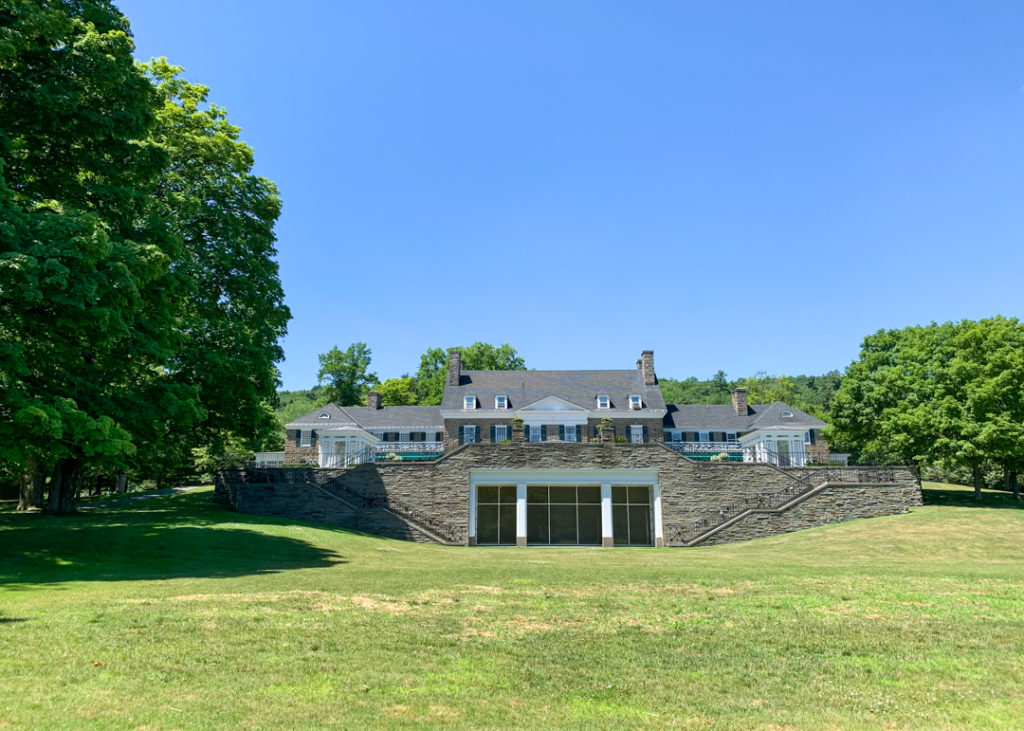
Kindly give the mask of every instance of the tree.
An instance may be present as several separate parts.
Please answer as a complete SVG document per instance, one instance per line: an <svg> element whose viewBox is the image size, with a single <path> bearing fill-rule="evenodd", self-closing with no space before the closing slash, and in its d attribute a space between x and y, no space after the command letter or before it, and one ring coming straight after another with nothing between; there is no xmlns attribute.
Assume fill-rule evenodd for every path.
<svg viewBox="0 0 1024 731"><path fill-rule="evenodd" d="M453 348L460 350L463 368L467 370L524 370L526 366L524 360L510 344L505 344L498 346L478 341L469 346ZM421 404L441 404L448 367L448 351L437 348L430 348L421 356L419 369L415 375L416 393Z"/></svg>
<svg viewBox="0 0 1024 731"><path fill-rule="evenodd" d="M200 110L207 89L177 80L179 70L159 60L147 67L135 65L127 20L107 0L71 2L19 2L0 11L0 117L5 121L0 136L0 468L23 476L23 506L39 503L41 474L50 473L48 507L54 513L71 512L80 481L97 474L120 474L132 466L161 475L180 470L200 445L223 454L229 441L243 437L252 445L275 424L269 403L275 398L277 343L287 319L274 262L272 227L280 206L273 185L250 174L251 153L217 107Z"/></svg>
<svg viewBox="0 0 1024 731"><path fill-rule="evenodd" d="M374 388L381 396L381 401L383 406L396 405L413 405L417 403L417 397L414 390L415 384L415 379L408 376L387 379Z"/></svg>
<svg viewBox="0 0 1024 731"><path fill-rule="evenodd" d="M325 391L328 401L341 406L355 406L365 403L365 396L371 386L378 383L377 374L368 372L371 361L372 352L366 343L352 343L346 350L342 351L336 346L326 353L319 355L320 369L318 373L318 382L322 384L326 383Z"/></svg>
<svg viewBox="0 0 1024 731"><path fill-rule="evenodd" d="M178 246L157 219L147 215L148 193L166 160L162 150L145 140L158 101L153 88L134 63L127 21L108 1L86 0L72 4L20 2L0 14L5 31L0 51L0 221L0 459L35 485L41 471L51 472L49 508L56 513L72 511L79 483L88 470L117 469L134 450L131 435L119 422L114 399L119 388L162 366L171 352L176 333L162 301L177 291L178 281L169 266Z"/></svg>
<svg viewBox="0 0 1024 731"><path fill-rule="evenodd" d="M871 458L969 468L978 500L981 496L985 463L1001 464L1010 486L1024 458L1024 327L1017 320L998 317L988 320L938 324L875 333L865 339L859 360L849 366L833 402L831 436Z"/></svg>
<svg viewBox="0 0 1024 731"><path fill-rule="evenodd" d="M178 321L181 337L168 378L168 387L194 389L195 411L183 414L180 432L191 432L191 439L181 445L189 451L202 445L208 455L225 455L228 443L255 451L274 438L278 426L273 412L279 380L276 363L284 356L279 343L290 317L279 278L273 228L282 206L274 183L252 174L253 150L239 140L239 128L230 124L224 109L213 104L205 108L209 89L178 78L182 70L159 58L143 66L162 99L150 137L166 152L169 161L152 196L153 213L167 222L171 233L183 246L171 268L188 282L187 296L179 299Z"/></svg>

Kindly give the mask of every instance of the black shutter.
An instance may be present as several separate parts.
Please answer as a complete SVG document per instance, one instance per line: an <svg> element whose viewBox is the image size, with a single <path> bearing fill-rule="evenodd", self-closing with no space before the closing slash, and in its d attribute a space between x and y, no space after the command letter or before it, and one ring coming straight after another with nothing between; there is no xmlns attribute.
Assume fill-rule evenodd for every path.
<svg viewBox="0 0 1024 731"><path fill-rule="evenodd" d="M490 441L491 443L495 443L496 439L495 438L495 433L496 429L495 425L491 425L490 428Z"/></svg>
<svg viewBox="0 0 1024 731"><path fill-rule="evenodd" d="M546 442L547 438L547 426L542 424L541 429L541 442Z"/></svg>
<svg viewBox="0 0 1024 731"><path fill-rule="evenodd" d="M645 424L642 428L642 441L647 444L650 440L649 433L649 428Z"/></svg>
<svg viewBox="0 0 1024 731"><path fill-rule="evenodd" d="M564 441L565 439L565 426L563 425L559 425L559 440Z"/></svg>
<svg viewBox="0 0 1024 731"><path fill-rule="evenodd" d="M465 426L458 426L458 444L465 444Z"/></svg>
<svg viewBox="0 0 1024 731"><path fill-rule="evenodd" d="M817 442L816 441L815 430L811 429L810 432L810 444L813 445Z"/></svg>

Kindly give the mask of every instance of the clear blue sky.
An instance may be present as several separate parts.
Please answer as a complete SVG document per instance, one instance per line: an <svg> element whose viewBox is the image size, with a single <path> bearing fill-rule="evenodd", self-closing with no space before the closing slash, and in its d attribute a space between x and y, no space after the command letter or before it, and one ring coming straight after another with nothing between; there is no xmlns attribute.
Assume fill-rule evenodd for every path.
<svg viewBox="0 0 1024 731"><path fill-rule="evenodd" d="M462 2L299 2L122 0L119 5L133 23L138 57L165 56L206 86L255 150L258 173L278 183L285 207L277 228L282 281L293 316L281 368L286 389L314 385L319 352L365 340L381 379L415 371L424 349L474 342L512 343L534 368L630 368L644 348L654 348L657 372L665 377L817 373L844 367L858 355L861 337L878 329L953 319L1021 315L1024 212L1024 9L1019 2Z"/></svg>

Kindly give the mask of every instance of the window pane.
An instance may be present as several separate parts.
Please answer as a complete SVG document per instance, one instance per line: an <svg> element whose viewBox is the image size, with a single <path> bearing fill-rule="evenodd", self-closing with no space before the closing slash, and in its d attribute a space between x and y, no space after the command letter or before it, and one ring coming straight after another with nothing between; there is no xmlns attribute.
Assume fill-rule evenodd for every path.
<svg viewBox="0 0 1024 731"><path fill-rule="evenodd" d="M649 514L648 506L640 505L629 505L629 514L630 542L633 545L650 545Z"/></svg>
<svg viewBox="0 0 1024 731"><path fill-rule="evenodd" d="M573 486L550 486L550 499L552 503L576 503L576 488Z"/></svg>
<svg viewBox="0 0 1024 731"><path fill-rule="evenodd" d="M627 502L627 488L624 486L612 486L612 499L613 503L618 503L623 504Z"/></svg>
<svg viewBox="0 0 1024 731"><path fill-rule="evenodd" d="M539 504L535 505L528 505L527 510L527 540L529 544L545 544L549 543L548 521L548 508L546 504Z"/></svg>
<svg viewBox="0 0 1024 731"><path fill-rule="evenodd" d="M528 504L534 503L539 504L548 502L548 490L547 486L528 485L527 490L527 500Z"/></svg>
<svg viewBox="0 0 1024 731"><path fill-rule="evenodd" d="M504 485L500 487L500 502L505 503L516 503L516 485Z"/></svg>
<svg viewBox="0 0 1024 731"><path fill-rule="evenodd" d="M599 505L586 504L578 506L578 518L579 522L578 531L579 537L578 541L580 544L593 545L600 545L601 541L601 511Z"/></svg>
<svg viewBox="0 0 1024 731"><path fill-rule="evenodd" d="M481 544L494 544L498 542L498 506L494 505L479 505L477 513L477 542Z"/></svg>
<svg viewBox="0 0 1024 731"><path fill-rule="evenodd" d="M628 508L624 505L613 505L612 515L613 521L613 537L615 545L628 545L629 541L628 528L629 523Z"/></svg>
<svg viewBox="0 0 1024 731"><path fill-rule="evenodd" d="M581 503L600 503L600 486L581 486L577 488L578 492L578 501Z"/></svg>
<svg viewBox="0 0 1024 731"><path fill-rule="evenodd" d="M503 505L500 506L499 525L499 543L513 544L516 543L516 510L514 505Z"/></svg>
<svg viewBox="0 0 1024 731"><path fill-rule="evenodd" d="M550 544L577 544L576 505L550 505Z"/></svg>
<svg viewBox="0 0 1024 731"><path fill-rule="evenodd" d="M649 504L649 488L645 486L631 486L628 488L629 502L631 504Z"/></svg>
<svg viewBox="0 0 1024 731"><path fill-rule="evenodd" d="M480 503L494 503L498 502L499 490L498 486L488 485L484 486L482 485L477 487L478 501Z"/></svg>

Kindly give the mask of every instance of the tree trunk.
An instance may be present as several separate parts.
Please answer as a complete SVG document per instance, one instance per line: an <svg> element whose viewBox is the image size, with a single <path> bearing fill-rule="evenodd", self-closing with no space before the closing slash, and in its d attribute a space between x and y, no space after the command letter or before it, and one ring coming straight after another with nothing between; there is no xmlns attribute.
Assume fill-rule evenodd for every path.
<svg viewBox="0 0 1024 731"><path fill-rule="evenodd" d="M1020 493L1018 481L1018 474L1017 470L1011 470L1009 473L1010 490L1011 489L1014 500L1020 500Z"/></svg>
<svg viewBox="0 0 1024 731"><path fill-rule="evenodd" d="M32 509L38 509L43 507L43 493L45 482L45 477L35 460L30 459L25 466L25 470L21 476L19 494L18 512Z"/></svg>
<svg viewBox="0 0 1024 731"><path fill-rule="evenodd" d="M117 494L125 494L127 491L127 475L124 471L120 471L117 475L116 490Z"/></svg>
<svg viewBox="0 0 1024 731"><path fill-rule="evenodd" d="M975 498L976 501L982 501L982 496L983 478L981 466L977 464L971 465L972 478L973 482Z"/></svg>
<svg viewBox="0 0 1024 731"><path fill-rule="evenodd" d="M48 505L48 512L55 515L70 514L75 512L75 500L80 483L81 473L80 466L76 460L60 460L55 468L50 484L50 491Z"/></svg>

